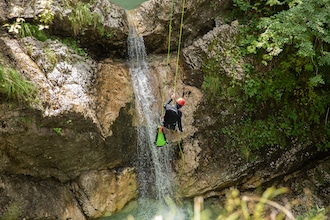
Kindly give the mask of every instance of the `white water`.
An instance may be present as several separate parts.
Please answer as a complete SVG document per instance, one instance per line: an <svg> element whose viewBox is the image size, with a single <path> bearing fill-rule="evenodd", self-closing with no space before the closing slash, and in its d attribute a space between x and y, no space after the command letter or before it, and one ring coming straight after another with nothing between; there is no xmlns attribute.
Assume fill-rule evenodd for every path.
<svg viewBox="0 0 330 220"><path fill-rule="evenodd" d="M134 89L138 119L138 125L137 129L138 139L137 153L138 157L138 166L137 168L139 197L138 200L140 212L137 219L152 219L151 217L156 215L169 205L169 201L173 201L174 193L171 163L172 152L171 146L157 147L152 143L155 141L156 129L159 124L159 120L161 109L157 109L159 100L154 96L153 91L145 47L143 37L137 34L134 27L130 27L128 41L128 51L131 79Z"/></svg>

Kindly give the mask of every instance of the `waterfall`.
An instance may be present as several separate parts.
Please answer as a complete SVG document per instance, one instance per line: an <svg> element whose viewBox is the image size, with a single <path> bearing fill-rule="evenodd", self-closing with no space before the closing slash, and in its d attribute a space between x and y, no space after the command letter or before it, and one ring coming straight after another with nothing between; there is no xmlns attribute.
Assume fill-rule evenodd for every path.
<svg viewBox="0 0 330 220"><path fill-rule="evenodd" d="M127 41L128 45L128 52L131 80L133 85L136 103L136 107L138 118L138 124L137 129L138 139L137 148L138 162L137 169L139 197L138 202L140 202L139 206L144 206L148 203L144 201L154 201L151 203L155 203L165 205L169 198L173 200L173 188L172 183L173 179L172 175L171 161L172 151L170 146L158 147L154 144L157 126L159 123L161 109L157 108L161 100L156 98L153 91L145 47L143 37L138 35L133 24L130 25L129 34ZM149 215L147 212L148 208L142 208L143 215ZM150 213L151 215L156 214L153 207L153 213ZM127 20L131 21L134 19L130 18ZM128 17L133 16L128 13ZM144 216L145 219L150 219L152 218L147 218Z"/></svg>

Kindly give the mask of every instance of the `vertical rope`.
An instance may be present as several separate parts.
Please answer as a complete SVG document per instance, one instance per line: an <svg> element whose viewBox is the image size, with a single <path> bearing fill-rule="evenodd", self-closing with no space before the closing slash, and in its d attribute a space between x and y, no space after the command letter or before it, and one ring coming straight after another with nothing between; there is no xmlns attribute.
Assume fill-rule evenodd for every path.
<svg viewBox="0 0 330 220"><path fill-rule="evenodd" d="M176 92L177 81L179 66L179 62L181 47L182 35L184 16L184 14L185 0L182 0L182 9L181 14L180 29L178 46L176 62L176 69L174 83L174 95ZM181 146L181 142L182 138L180 133L180 137L178 143L178 144L180 151L180 152L182 159L182 165L178 178L178 182L183 172L185 163L184 155Z"/></svg>
<svg viewBox="0 0 330 220"><path fill-rule="evenodd" d="M182 162L181 170L180 171L178 177L178 181L179 181L183 173L185 162L184 154L181 146L181 139L182 141L181 137L181 133L180 136L178 143L179 148L181 156Z"/></svg>
<svg viewBox="0 0 330 220"><path fill-rule="evenodd" d="M184 14L185 4L185 0L182 0L182 8L181 13L180 28L178 45L176 61L176 66L174 82L174 89L173 93L175 94L176 93L177 81L179 69L179 62L181 50L181 45L183 28ZM164 103L165 92L166 84L166 80L169 67L170 57L170 50L171 46L170 45L171 41L172 25L173 16L174 4L174 0L172 0L169 29L168 42L168 49L166 65L166 73L163 85L162 99L162 103ZM181 142L182 138L180 133L180 137L178 141L178 145L179 147L182 160L182 164L181 169L178 176L177 182L177 186L180 179L182 175L184 170L185 160L184 154L181 146ZM164 108L162 107L162 116L164 113Z"/></svg>
<svg viewBox="0 0 330 220"><path fill-rule="evenodd" d="M169 70L170 54L171 47L171 43L172 25L173 16L174 4L174 0L172 0L171 8L170 13L169 34L168 32L168 49L167 47L168 52L167 52L166 69L165 78L163 84L162 99L162 106L165 100L165 92L167 79L167 75ZM161 115L165 114L164 113L164 110L163 105L162 107L162 111Z"/></svg>
<svg viewBox="0 0 330 220"><path fill-rule="evenodd" d="M177 79L178 76L179 62L181 48L182 34L183 27L184 15L185 0L182 0L182 9L181 14L180 29L179 38L177 54L176 65L176 69L174 83L174 94L176 93Z"/></svg>

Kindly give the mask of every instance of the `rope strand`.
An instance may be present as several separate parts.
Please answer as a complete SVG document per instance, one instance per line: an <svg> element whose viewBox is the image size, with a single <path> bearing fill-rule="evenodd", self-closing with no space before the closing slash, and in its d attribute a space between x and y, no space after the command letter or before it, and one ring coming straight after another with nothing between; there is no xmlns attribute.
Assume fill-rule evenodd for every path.
<svg viewBox="0 0 330 220"><path fill-rule="evenodd" d="M166 70L165 77L163 85L162 98L162 103L166 102L165 101L165 92L167 77L169 70L170 55L171 45L172 24L173 16L174 4L174 0L172 0L171 10L170 15L169 32L168 37L168 49L166 65ZM179 37L177 53L176 62L176 67L174 81L174 89L173 94L175 94L176 93L177 81L179 69L179 64L181 49L181 45L183 28L184 14L185 4L185 0L182 0L182 6L181 15L180 26ZM178 141L178 145L179 147L182 160L182 163L177 180L177 186L180 179L182 175L184 170L185 160L184 154L181 145L181 139L182 141L181 135L181 133ZM164 108L162 107L162 116L164 113Z"/></svg>
<svg viewBox="0 0 330 220"><path fill-rule="evenodd" d="M174 83L174 94L176 93L177 81L179 69L179 63L181 47L182 35L183 28L184 14L185 0L182 0L182 9L181 14L180 29L178 47L177 52L176 65L176 69ZM179 181L183 173L185 165L185 159L183 151L181 145L181 139L182 141L181 134L179 139L178 144L180 151L182 162L181 168L177 179L177 188L178 190Z"/></svg>
<svg viewBox="0 0 330 220"><path fill-rule="evenodd" d="M176 93L177 79L178 76L179 62L181 48L182 34L183 28L184 14L185 0L182 0L182 9L181 14L180 29L179 38L177 54L176 65L176 69L174 83L174 94Z"/></svg>
<svg viewBox="0 0 330 220"><path fill-rule="evenodd" d="M174 0L172 0L170 15L169 31L168 36L168 44L167 53L166 68L165 77L163 85L162 98L162 103L166 102L165 101L165 92L167 79L167 75L169 71L170 53L171 47L171 43L172 25L173 16L174 4ZM162 105L162 111L161 115L165 114L164 113L164 109Z"/></svg>

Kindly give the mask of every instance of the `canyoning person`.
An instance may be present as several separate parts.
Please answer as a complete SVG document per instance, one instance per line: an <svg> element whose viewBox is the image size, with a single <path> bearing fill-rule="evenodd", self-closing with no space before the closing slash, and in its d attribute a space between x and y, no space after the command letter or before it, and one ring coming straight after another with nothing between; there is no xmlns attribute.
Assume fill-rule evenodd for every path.
<svg viewBox="0 0 330 220"><path fill-rule="evenodd" d="M181 133L183 130L181 121L182 113L179 109L185 104L185 100L182 98L178 98L176 101L175 105L170 105L170 104L175 97L174 93L169 100L167 100L164 104L165 114L163 120L161 120L161 125L158 126L156 132L156 137L154 143L157 147L161 147L166 145L168 143L164 132L164 127L171 130L175 130L178 125L178 129Z"/></svg>
<svg viewBox="0 0 330 220"><path fill-rule="evenodd" d="M179 109L183 107L185 103L185 99L181 98L178 98L176 101L175 105L170 105L170 104L175 97L175 96L176 95L172 94L171 98L164 103L165 114L163 120L163 126L171 130L175 130L177 125L180 132L183 132L181 120L182 116L182 112Z"/></svg>

